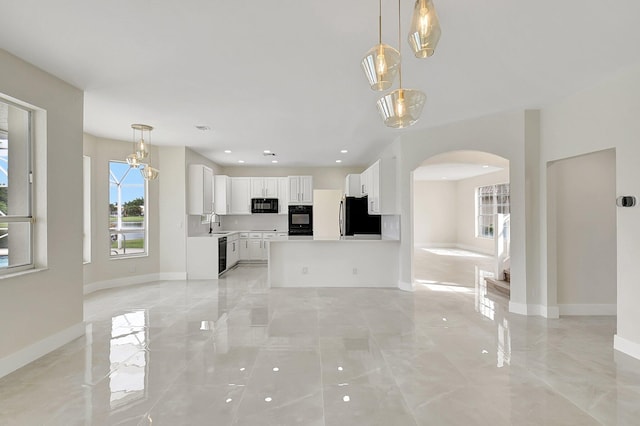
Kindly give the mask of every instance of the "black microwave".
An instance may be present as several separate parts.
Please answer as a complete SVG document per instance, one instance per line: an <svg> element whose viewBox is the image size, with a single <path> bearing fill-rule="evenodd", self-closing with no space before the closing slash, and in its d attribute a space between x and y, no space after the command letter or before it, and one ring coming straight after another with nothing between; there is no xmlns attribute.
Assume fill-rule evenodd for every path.
<svg viewBox="0 0 640 426"><path fill-rule="evenodd" d="M278 213L278 198L251 198L251 213Z"/></svg>

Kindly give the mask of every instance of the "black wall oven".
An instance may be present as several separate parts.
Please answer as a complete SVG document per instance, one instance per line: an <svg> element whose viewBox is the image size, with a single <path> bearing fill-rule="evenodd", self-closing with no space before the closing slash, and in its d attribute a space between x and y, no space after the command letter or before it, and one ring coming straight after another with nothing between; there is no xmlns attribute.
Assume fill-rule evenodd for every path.
<svg viewBox="0 0 640 426"><path fill-rule="evenodd" d="M251 198L251 213L278 213L278 198Z"/></svg>
<svg viewBox="0 0 640 426"><path fill-rule="evenodd" d="M289 235L313 235L313 227L312 206L306 205L290 205L288 213Z"/></svg>

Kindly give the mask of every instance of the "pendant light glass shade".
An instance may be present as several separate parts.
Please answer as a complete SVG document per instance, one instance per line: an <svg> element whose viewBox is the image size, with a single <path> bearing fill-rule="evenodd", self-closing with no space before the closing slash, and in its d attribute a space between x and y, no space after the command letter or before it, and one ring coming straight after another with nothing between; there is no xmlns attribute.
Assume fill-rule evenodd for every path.
<svg viewBox="0 0 640 426"><path fill-rule="evenodd" d="M392 86L398 72L400 60L400 55L397 50L390 46L385 44L378 44L370 50L362 60L361 65L370 85L371 89L377 91L383 91L388 89Z"/></svg>
<svg viewBox="0 0 640 426"><path fill-rule="evenodd" d="M153 180L157 179L159 174L159 170L153 167L149 164L144 166L140 171L144 179L149 180Z"/></svg>
<svg viewBox="0 0 640 426"><path fill-rule="evenodd" d="M126 160L129 166L136 168L140 168L139 167L141 164L136 153L132 153L126 157Z"/></svg>
<svg viewBox="0 0 640 426"><path fill-rule="evenodd" d="M385 125L392 128L404 128L412 125L419 119L426 100L426 95L419 90L399 88L380 98L377 102L377 106Z"/></svg>
<svg viewBox="0 0 640 426"><path fill-rule="evenodd" d="M416 0L408 38L409 43L417 58L426 58L433 55L436 47L441 35L441 29L434 5L432 0Z"/></svg>
<svg viewBox="0 0 640 426"><path fill-rule="evenodd" d="M391 46L382 43L381 35L382 31L382 25L381 8L382 0L379 0L379 43L367 52L361 63L362 68L367 78L372 90L379 91L383 91L388 89L392 86L398 72L401 58L399 52Z"/></svg>

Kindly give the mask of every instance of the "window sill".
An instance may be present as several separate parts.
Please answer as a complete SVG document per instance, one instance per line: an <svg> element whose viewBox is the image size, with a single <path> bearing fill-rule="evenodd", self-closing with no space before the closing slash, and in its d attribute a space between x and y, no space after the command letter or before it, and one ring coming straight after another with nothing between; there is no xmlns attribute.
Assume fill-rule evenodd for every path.
<svg viewBox="0 0 640 426"><path fill-rule="evenodd" d="M33 269L28 269L20 271L12 272L4 274L0 274L0 280L9 279L18 277L29 274L36 273L49 270L47 269L49 268L31 268Z"/></svg>
<svg viewBox="0 0 640 426"><path fill-rule="evenodd" d="M139 254L123 255L115 257L111 257L110 256L109 261L113 261L131 259L149 257L148 253L143 253Z"/></svg>

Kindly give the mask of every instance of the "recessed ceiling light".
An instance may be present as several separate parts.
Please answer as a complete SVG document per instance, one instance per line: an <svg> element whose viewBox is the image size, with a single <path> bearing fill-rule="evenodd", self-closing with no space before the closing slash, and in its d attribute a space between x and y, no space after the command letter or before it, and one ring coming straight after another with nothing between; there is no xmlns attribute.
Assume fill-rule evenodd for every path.
<svg viewBox="0 0 640 426"><path fill-rule="evenodd" d="M272 163L278 163L278 160L272 160Z"/></svg>
<svg viewBox="0 0 640 426"><path fill-rule="evenodd" d="M264 150L263 153L268 154L272 153L271 152L270 150Z"/></svg>
<svg viewBox="0 0 640 426"><path fill-rule="evenodd" d="M245 161L243 160L238 160L238 163L245 163Z"/></svg>
<svg viewBox="0 0 640 426"><path fill-rule="evenodd" d="M440 179L446 180L447 178L448 177L443 177Z"/></svg>
<svg viewBox="0 0 640 426"><path fill-rule="evenodd" d="M347 151L349 150L344 149L340 151L340 152L344 154L349 152Z"/></svg>
<svg viewBox="0 0 640 426"><path fill-rule="evenodd" d="M230 150L225 150L224 153L229 154L233 152Z"/></svg>
<svg viewBox="0 0 640 426"><path fill-rule="evenodd" d="M343 160L337 160L334 162L339 163L343 162L341 161Z"/></svg>
<svg viewBox="0 0 640 426"><path fill-rule="evenodd" d="M487 165L483 165L482 168L489 168L489 166Z"/></svg>

